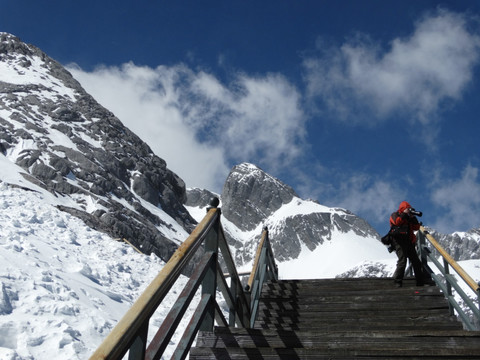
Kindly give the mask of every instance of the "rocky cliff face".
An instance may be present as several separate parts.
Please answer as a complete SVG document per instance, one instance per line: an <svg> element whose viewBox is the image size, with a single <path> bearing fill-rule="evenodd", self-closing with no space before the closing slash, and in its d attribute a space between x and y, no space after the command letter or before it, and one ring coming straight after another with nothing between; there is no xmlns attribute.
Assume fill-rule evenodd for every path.
<svg viewBox="0 0 480 360"><path fill-rule="evenodd" d="M452 234L442 234L430 229L429 230L432 235L449 254L457 261L463 260L478 259L480 258L480 229L473 229L467 232L456 232Z"/></svg>
<svg viewBox="0 0 480 360"><path fill-rule="evenodd" d="M296 194L292 188L276 179L254 165L245 163L234 167L231 171L224 185L222 193L222 208L224 216L244 231L253 230L263 221L279 209L281 206L290 202Z"/></svg>
<svg viewBox="0 0 480 360"><path fill-rule="evenodd" d="M24 177L29 181L61 197L67 198L66 205L58 205L61 209L81 218L90 226L119 238L125 238L146 253L155 252L163 259L167 259L178 245L172 239L182 239L196 224L183 206L186 199L186 191L184 181L167 168L165 161L154 155L148 146L127 128L110 112L97 103L63 67L36 47L22 43L17 37L0 32L0 152L22 168Z"/></svg>

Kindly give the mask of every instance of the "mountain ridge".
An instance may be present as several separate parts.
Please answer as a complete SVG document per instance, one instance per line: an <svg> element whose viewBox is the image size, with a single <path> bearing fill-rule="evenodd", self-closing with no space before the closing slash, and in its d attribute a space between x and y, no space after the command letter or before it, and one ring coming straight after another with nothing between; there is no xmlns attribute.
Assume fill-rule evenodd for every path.
<svg viewBox="0 0 480 360"><path fill-rule="evenodd" d="M314 251L318 246L331 241L334 232L379 240L379 234L365 221L346 209L326 207L315 201L301 199L294 189L252 164L244 163L234 166L230 172L219 195L204 189L187 189L184 181L169 169L165 161L153 153L147 144L122 124L118 118L89 95L64 67L35 46L26 44L12 34L0 33L0 65L2 76L0 80L0 152L10 161L23 169L22 176L31 183L50 192L59 199L56 207L83 220L86 224L115 238L125 238L146 254L154 253L166 261L197 223L190 213L196 208L205 207L212 196L220 197L227 238L240 265L251 261L262 227L268 227L272 236L272 245L280 261L288 261L299 257L302 251ZM460 259L475 257L480 239L478 232L467 233L465 244L459 234L437 236Z"/></svg>

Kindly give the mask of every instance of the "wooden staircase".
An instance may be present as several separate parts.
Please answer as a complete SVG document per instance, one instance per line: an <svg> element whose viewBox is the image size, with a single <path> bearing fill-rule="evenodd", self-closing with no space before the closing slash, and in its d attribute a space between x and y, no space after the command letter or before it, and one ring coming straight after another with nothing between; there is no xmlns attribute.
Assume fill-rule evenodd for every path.
<svg viewBox="0 0 480 360"><path fill-rule="evenodd" d="M403 288L395 288L392 279L380 278L349 279L287 280L266 283L262 290L261 301L254 329L215 327L214 332L199 332L196 345L190 349L190 359L353 359L480 359L480 332L464 331L460 322L450 314L447 302L438 288L434 286L416 287L414 279L405 279Z"/></svg>

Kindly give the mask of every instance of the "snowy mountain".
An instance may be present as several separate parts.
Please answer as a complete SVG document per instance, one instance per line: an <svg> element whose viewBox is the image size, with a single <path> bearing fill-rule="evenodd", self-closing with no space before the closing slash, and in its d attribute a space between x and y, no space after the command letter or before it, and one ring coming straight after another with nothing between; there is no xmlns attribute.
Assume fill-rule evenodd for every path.
<svg viewBox="0 0 480 360"><path fill-rule="evenodd" d="M346 210L338 208L330 208L322 205L315 201L301 199L292 188L273 177L254 165L245 163L234 167L227 178L222 193L222 207L226 231L236 248L235 255L238 263L247 265L251 262L263 228L268 227L273 249L280 269L285 269L290 275L315 278L337 275L339 270L346 270L364 261L384 260L391 257L380 242L378 234L368 223ZM299 264L305 263L306 258L316 259L316 266L310 268L307 275L304 269L299 270ZM332 261L337 262L342 259L344 269L335 266L335 271L329 271ZM349 246L356 249L351 257L347 256ZM238 239L244 239L240 247L238 243Z"/></svg>
<svg viewBox="0 0 480 360"><path fill-rule="evenodd" d="M183 206L186 196L185 182L166 167L165 161L155 155L143 141L130 131L111 113L97 103L63 67L36 47L22 43L17 37L0 32L0 151L6 159L17 166L25 181L19 185L47 190L54 195L52 202L62 210L82 219L86 224L113 237L126 239L147 254L153 252L165 260L169 258L178 245L195 226L195 222Z"/></svg>
<svg viewBox="0 0 480 360"><path fill-rule="evenodd" d="M232 168L220 195L204 189L186 189L183 180L168 169L165 161L153 153L143 141L129 130L110 112L97 103L63 67L34 46L25 44L12 35L0 32L0 260L0 360L86 359L93 351L162 267L164 263L204 215L210 199L215 196L221 198L222 222L233 254L241 270L249 270L262 229L268 227L281 278L320 278L341 276L387 276L392 273L396 259L380 242L378 233L366 222L345 209L326 207L313 200L301 199L292 188L253 165L245 163ZM478 232L472 231L466 245L472 254L478 249ZM463 235L458 232L458 244L452 249L468 257L461 239ZM166 314L164 308L153 318L151 333ZM166 303L173 303L180 289L174 287ZM468 262L468 268L480 275L478 262ZM182 276L180 286L187 280Z"/></svg>

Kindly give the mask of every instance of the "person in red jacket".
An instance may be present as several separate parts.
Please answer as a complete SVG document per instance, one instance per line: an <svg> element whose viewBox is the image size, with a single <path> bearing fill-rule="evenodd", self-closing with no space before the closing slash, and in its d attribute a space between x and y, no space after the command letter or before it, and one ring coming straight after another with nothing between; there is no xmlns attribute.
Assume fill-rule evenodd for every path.
<svg viewBox="0 0 480 360"><path fill-rule="evenodd" d="M396 286L401 287L403 281L407 260L409 259L413 267L415 277L417 286L424 286L424 275L422 269L422 265L419 259L415 248L416 238L414 232L420 228L420 224L415 215L412 214L412 207L407 201L402 201L397 211L391 214L390 221L390 233L393 238L392 244L398 258L396 269L393 276Z"/></svg>

